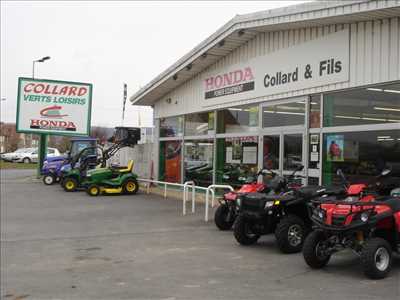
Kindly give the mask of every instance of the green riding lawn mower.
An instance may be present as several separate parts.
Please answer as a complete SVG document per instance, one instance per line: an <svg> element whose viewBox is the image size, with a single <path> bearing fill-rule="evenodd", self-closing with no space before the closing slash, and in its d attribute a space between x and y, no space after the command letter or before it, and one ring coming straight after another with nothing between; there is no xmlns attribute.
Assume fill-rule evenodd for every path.
<svg viewBox="0 0 400 300"><path fill-rule="evenodd" d="M90 196L96 196L103 193L110 194L136 194L139 188L138 180L138 176L132 172L134 163L131 159L126 167L116 166L106 167L106 162L122 148L127 147L134 147L140 139L140 128L122 127L116 127L114 135L111 139L114 144L105 150L99 146L95 147L89 147L82 150L71 163L71 169L62 175L61 184L65 191L72 192L83 188ZM94 163L98 166L93 169L90 168ZM79 161L79 165L76 163Z"/></svg>

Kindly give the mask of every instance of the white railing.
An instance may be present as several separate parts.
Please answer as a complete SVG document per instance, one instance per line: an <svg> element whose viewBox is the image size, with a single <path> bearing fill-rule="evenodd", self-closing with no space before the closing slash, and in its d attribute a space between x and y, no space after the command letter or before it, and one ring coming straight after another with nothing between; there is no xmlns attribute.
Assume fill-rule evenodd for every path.
<svg viewBox="0 0 400 300"><path fill-rule="evenodd" d="M211 192L213 196L211 206L214 207L215 192L214 189L228 189L233 192L234 190L232 186L228 185L209 185L206 190L205 209L205 222L208 222L208 218L209 202L209 192Z"/></svg>
<svg viewBox="0 0 400 300"><path fill-rule="evenodd" d="M192 213L196 212L195 211L195 185L194 181L188 181L184 183L183 199L183 203L182 214L185 215L186 215L186 202L188 198L189 185L192 189Z"/></svg>
<svg viewBox="0 0 400 300"><path fill-rule="evenodd" d="M234 191L233 187L229 185L211 185L207 187L196 186L193 181L188 181L183 184L167 182L154 180L146 179L139 178L138 181L145 182L146 184L147 194L151 193L150 192L150 184L152 183L164 185L164 198L168 197L167 196L167 186L177 186L183 188L183 194L182 198L183 202L182 207L182 214L186 216L186 203L188 199L189 189L192 188L192 195L191 199L192 205L191 209L192 213L195 213L195 208L196 190L203 190L206 192L205 207L205 222L208 222L209 200L209 194L211 193L212 196L211 207L214 207L215 201L215 193L214 189L229 189L230 191Z"/></svg>

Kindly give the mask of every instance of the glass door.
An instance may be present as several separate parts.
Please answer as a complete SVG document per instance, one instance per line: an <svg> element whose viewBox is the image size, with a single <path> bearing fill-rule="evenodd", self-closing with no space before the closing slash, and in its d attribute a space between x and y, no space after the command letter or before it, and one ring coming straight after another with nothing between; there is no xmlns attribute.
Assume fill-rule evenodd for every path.
<svg viewBox="0 0 400 300"><path fill-rule="evenodd" d="M281 138L279 133L274 135L267 135L263 136L263 168L268 169L270 169L278 173L280 173L281 166L280 159L281 155L280 154L280 142Z"/></svg>
<svg viewBox="0 0 400 300"><path fill-rule="evenodd" d="M283 141L282 170L282 174L285 176L291 175L297 169L301 166L305 166L303 152L304 145L303 134L299 133L287 134L283 133L282 136ZM297 175L304 175L304 171L299 171L301 172L296 172ZM303 182L299 179L299 183Z"/></svg>

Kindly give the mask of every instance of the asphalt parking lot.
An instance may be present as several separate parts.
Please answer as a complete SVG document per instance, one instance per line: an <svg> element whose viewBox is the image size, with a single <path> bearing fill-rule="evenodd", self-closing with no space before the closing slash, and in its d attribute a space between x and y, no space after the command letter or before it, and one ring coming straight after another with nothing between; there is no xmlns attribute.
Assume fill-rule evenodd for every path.
<svg viewBox="0 0 400 300"><path fill-rule="evenodd" d="M317 271L307 268L300 254L284 255L278 252L273 237L264 238L257 245L249 247L239 246L235 241L231 232L219 232L212 221L207 224L203 222L203 212L200 208L196 215L181 216L181 202L142 193L135 196L101 196L93 199L82 192L66 193L57 185L47 187L26 177L33 174L33 170L1 170L1 299L223 299L400 299L400 257L396 255L393 269L389 277L380 281L367 280L361 272L357 258L350 252L341 253L335 256L324 270Z"/></svg>

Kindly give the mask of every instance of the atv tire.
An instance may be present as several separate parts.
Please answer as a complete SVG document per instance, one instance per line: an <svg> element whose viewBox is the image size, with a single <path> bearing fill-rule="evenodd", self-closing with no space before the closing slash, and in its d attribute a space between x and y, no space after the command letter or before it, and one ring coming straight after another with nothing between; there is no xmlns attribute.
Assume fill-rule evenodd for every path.
<svg viewBox="0 0 400 300"><path fill-rule="evenodd" d="M51 185L55 183L56 181L56 176L52 174L48 174L50 175L45 175L43 178L43 183L46 185Z"/></svg>
<svg viewBox="0 0 400 300"><path fill-rule="evenodd" d="M101 191L100 187L96 184L92 184L88 186L86 190L87 194L94 197L97 196L101 193Z"/></svg>
<svg viewBox="0 0 400 300"><path fill-rule="evenodd" d="M233 213L232 213L230 214L230 208L227 204L221 204L217 209L214 216L214 221L217 227L222 231L231 229L234 223L235 219L235 217ZM229 220L227 219L229 215L229 213L230 215Z"/></svg>
<svg viewBox="0 0 400 300"><path fill-rule="evenodd" d="M129 178L124 181L122 188L124 194L135 194L137 193L139 189L139 185L136 179L132 178Z"/></svg>
<svg viewBox="0 0 400 300"><path fill-rule="evenodd" d="M71 177L67 177L63 179L62 184L63 189L67 192L72 192L76 191L76 190L78 186L78 182L75 178Z"/></svg>
<svg viewBox="0 0 400 300"><path fill-rule="evenodd" d="M390 271L392 263L392 249L389 243L385 239L379 238L374 238L368 241L367 241L362 250L361 255L361 262L364 273L366 276L372 279L380 279L385 278Z"/></svg>
<svg viewBox="0 0 400 300"><path fill-rule="evenodd" d="M327 265L330 259L331 255L326 255L318 254L318 248L321 242L325 240L323 232L318 230L310 233L306 238L304 242L303 249L303 256L306 262L310 267L314 269L318 269L322 268Z"/></svg>
<svg viewBox="0 0 400 300"><path fill-rule="evenodd" d="M300 252L303 246L304 240L309 230L305 224L302 219L295 215L287 215L281 219L277 226L275 230L275 234L278 246L280 250L284 253L293 253Z"/></svg>
<svg viewBox="0 0 400 300"><path fill-rule="evenodd" d="M246 219L240 216L238 216L235 221L233 226L234 228L234 237L236 238L237 242L241 244L242 245L251 245L257 242L260 237L260 235L252 233L250 229L250 225L249 222L246 222Z"/></svg>

